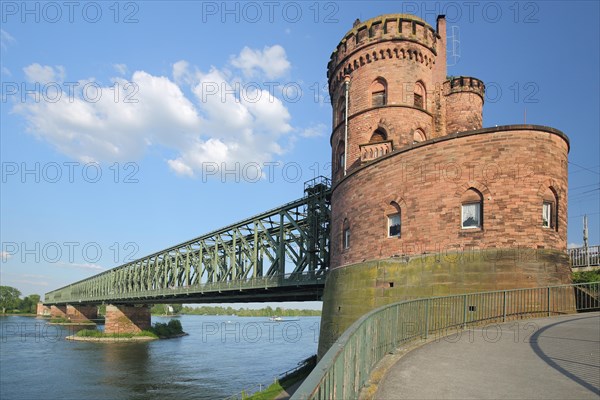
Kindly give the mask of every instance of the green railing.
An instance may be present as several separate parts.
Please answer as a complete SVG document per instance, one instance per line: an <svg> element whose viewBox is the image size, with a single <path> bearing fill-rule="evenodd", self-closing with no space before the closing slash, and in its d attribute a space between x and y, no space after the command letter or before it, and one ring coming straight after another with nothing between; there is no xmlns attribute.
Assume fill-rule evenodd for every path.
<svg viewBox="0 0 600 400"><path fill-rule="evenodd" d="M332 346L292 397L292 400L309 399L356 399L368 380L371 372L379 361L388 353L413 341L424 339L433 334L443 336L455 329L460 329L473 325L501 322L516 319L549 316L587 310L600 309L600 282L476 293L405 301L384 306L368 313L352 324Z"/></svg>

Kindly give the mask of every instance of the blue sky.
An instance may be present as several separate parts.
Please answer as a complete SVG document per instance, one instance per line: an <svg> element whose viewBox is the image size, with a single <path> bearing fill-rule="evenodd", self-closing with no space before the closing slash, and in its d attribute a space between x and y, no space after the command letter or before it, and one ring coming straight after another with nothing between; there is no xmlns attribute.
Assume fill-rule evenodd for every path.
<svg viewBox="0 0 600 400"><path fill-rule="evenodd" d="M597 2L295 2L72 2L1 2L1 125L2 187L1 198L2 284L18 287L24 294L45 292L188 239L302 196L303 182L321 174L329 175L331 109L327 102L326 65L332 51L356 18L364 20L385 13L412 12L434 26L437 13L446 13L450 34L458 31L460 57L450 57L449 75L470 75L483 80L489 89L484 109L484 126L524 123L547 125L564 131L571 139L568 243L582 244L582 214L589 214L590 244L600 244L599 7ZM256 166L270 165L262 179L256 179ZM223 163L233 172L224 175L214 169Z"/></svg>

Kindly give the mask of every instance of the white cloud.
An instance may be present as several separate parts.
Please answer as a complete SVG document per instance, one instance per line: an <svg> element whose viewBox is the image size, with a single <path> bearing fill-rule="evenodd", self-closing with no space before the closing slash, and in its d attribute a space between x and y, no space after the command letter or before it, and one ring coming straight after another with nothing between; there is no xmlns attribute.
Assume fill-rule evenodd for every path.
<svg viewBox="0 0 600 400"><path fill-rule="evenodd" d="M186 60L181 60L173 64L173 75L175 82L179 84L184 83L190 84L192 82L191 75L189 71L189 64Z"/></svg>
<svg viewBox="0 0 600 400"><path fill-rule="evenodd" d="M300 130L291 126L291 116L285 104L277 95L253 86L241 94L239 90L239 81L226 69L213 68L204 73L182 59L173 64L172 77L156 76L144 71L135 71L127 81L124 77L111 79L112 85L103 86L92 79L80 81L79 90L84 84L93 82L101 95L97 101L91 101L78 91L74 99L65 92L59 101L28 102L15 105L12 110L26 118L28 131L39 138L48 142L60 152L83 162L96 161L100 162L133 161L142 157L149 146L158 146L175 151L175 155L167 157L166 163L171 170L182 176L197 176L207 163L264 163L286 152L283 144L292 140L289 133ZM263 60L286 61L268 72L271 76L278 76L290 67L282 47L274 46L263 51L244 49L241 53L252 54ZM65 70L33 64L26 70L32 78L50 78ZM319 126L305 131L307 136L315 135ZM247 68L262 68L255 64L247 63ZM115 99L115 83L118 87L119 98ZM129 85L129 92L125 92L124 85Z"/></svg>
<svg viewBox="0 0 600 400"><path fill-rule="evenodd" d="M0 29L0 48L3 50L7 50L7 48L11 45L17 41L15 39L9 33L2 29Z"/></svg>
<svg viewBox="0 0 600 400"><path fill-rule="evenodd" d="M8 77L11 77L12 75L11 71L6 67L4 66L2 66L1 71L2 74Z"/></svg>
<svg viewBox="0 0 600 400"><path fill-rule="evenodd" d="M63 82L65 74L64 67L60 66L53 67L49 66L43 66L37 63L35 63L23 68L27 80L32 83L37 82L43 84L51 82Z"/></svg>
<svg viewBox="0 0 600 400"><path fill-rule="evenodd" d="M289 70L291 65L287 58L285 50L282 46L278 45L272 46L265 46L263 50L256 50L244 47L238 56L231 58L231 64L241 70L246 77L252 77L258 75L260 70L266 77L272 79L281 77Z"/></svg>
<svg viewBox="0 0 600 400"><path fill-rule="evenodd" d="M223 164L237 163L241 170L244 164L253 163L260 165L271 159L273 155L281 155L283 151L277 140L293 129L289 123L291 116L281 100L271 95L268 91L256 89L238 97L232 95L233 88L227 80L224 73L214 68L208 73L200 76L200 81L191 89L202 106L202 110L205 116L204 131L210 134L210 138L206 140L199 136L194 138L190 144L179 157L168 161L170 168L178 174L192 176L195 172L208 170L210 164L211 172L215 168L220 171ZM236 166L225 166L230 170Z"/></svg>
<svg viewBox="0 0 600 400"><path fill-rule="evenodd" d="M583 247L583 245L578 243L569 243L567 246L567 248L578 248Z"/></svg>
<svg viewBox="0 0 600 400"><path fill-rule="evenodd" d="M104 270L104 267L101 266L96 264L88 263L68 263L60 262L56 264L63 267L68 267L81 269L94 270Z"/></svg>
<svg viewBox="0 0 600 400"><path fill-rule="evenodd" d="M138 71L133 74L131 82L116 78L115 83L119 89L119 98L116 102L114 85L105 87L98 85L99 100L92 103L90 96L96 97L96 91L90 91L89 97L82 96L70 98L66 91L58 102L32 102L16 105L14 110L27 118L29 131L46 140L62 153L84 162L95 161L130 161L141 157L148 143L157 142L161 144L179 146L183 145L182 139L184 135L198 129L200 120L193 105L186 99L179 87L167 78L153 76L142 71ZM125 91L125 86L129 84L130 92Z"/></svg>
<svg viewBox="0 0 600 400"><path fill-rule="evenodd" d="M128 69L126 64L113 64L113 67L119 74L124 75L128 72Z"/></svg>
<svg viewBox="0 0 600 400"><path fill-rule="evenodd" d="M45 281L35 281L23 279L17 279L10 281L14 284L20 284L36 286L40 286L44 287L49 286L49 283Z"/></svg>
<svg viewBox="0 0 600 400"><path fill-rule="evenodd" d="M180 159L171 160L167 160L168 165L176 174L184 176L188 176L190 177L194 176L194 170L189 166L186 163L183 159L179 158Z"/></svg>
<svg viewBox="0 0 600 400"><path fill-rule="evenodd" d="M16 274L24 278L42 279L48 278L48 276L47 275L33 274Z"/></svg>
<svg viewBox="0 0 600 400"><path fill-rule="evenodd" d="M5 262L12 257L12 256L13 255L6 251L1 251L0 254L0 258L2 262Z"/></svg>
<svg viewBox="0 0 600 400"><path fill-rule="evenodd" d="M319 137L324 136L327 131L327 127L324 123L319 123L317 124L309 127L303 130L300 134L301 136L306 138Z"/></svg>
<svg viewBox="0 0 600 400"><path fill-rule="evenodd" d="M37 286L47 286L50 284L45 280L50 277L46 275L36 274L28 274L8 272L2 271L2 280L9 282L13 285L17 284L21 284Z"/></svg>

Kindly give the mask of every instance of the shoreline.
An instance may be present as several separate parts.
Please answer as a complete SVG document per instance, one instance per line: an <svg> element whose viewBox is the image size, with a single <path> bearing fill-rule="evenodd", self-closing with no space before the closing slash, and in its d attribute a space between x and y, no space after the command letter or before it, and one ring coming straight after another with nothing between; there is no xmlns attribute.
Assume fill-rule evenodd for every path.
<svg viewBox="0 0 600 400"><path fill-rule="evenodd" d="M86 342L122 342L145 342L157 340L165 340L178 338L190 335L184 331L183 333L165 337L138 336L126 337L98 337L82 336L70 335L65 337L66 340Z"/></svg>
<svg viewBox="0 0 600 400"><path fill-rule="evenodd" d="M80 337L75 335L65 336L66 340L86 342L144 342L156 340L160 340L160 338L156 338L148 336L119 337Z"/></svg>
<svg viewBox="0 0 600 400"><path fill-rule="evenodd" d="M38 317L38 316L37 314L33 313L0 313L0 316L4 317L7 316L21 316L34 317ZM49 316L47 317L43 316L39 316L40 318L49 318Z"/></svg>

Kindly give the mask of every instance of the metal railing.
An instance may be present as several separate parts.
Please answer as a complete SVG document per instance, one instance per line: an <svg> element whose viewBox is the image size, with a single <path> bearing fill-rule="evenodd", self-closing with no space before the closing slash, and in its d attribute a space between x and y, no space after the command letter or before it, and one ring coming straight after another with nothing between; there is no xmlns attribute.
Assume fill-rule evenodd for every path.
<svg viewBox="0 0 600 400"><path fill-rule="evenodd" d="M432 334L443 336L452 328L460 329L470 326L526 318L548 316L586 310L600 309L600 282L591 283L486 292L404 301L381 307L366 314L349 327L332 346L292 397L296 400L305 399L356 399L368 380L371 372L379 361L388 353L417 339L425 339Z"/></svg>
<svg viewBox="0 0 600 400"><path fill-rule="evenodd" d="M299 362L296 367L289 369L275 377L273 383L281 382L304 369L308 368L312 368L316 363L316 358L318 357L314 355ZM263 391L263 388L267 388L271 385L267 384L256 384L256 385L241 391L235 394L225 398L224 400L243 400L251 398L255 394L259 392Z"/></svg>
<svg viewBox="0 0 600 400"><path fill-rule="evenodd" d="M571 261L572 267L579 267L600 266L600 245L586 247L574 248L567 249L568 254Z"/></svg>

